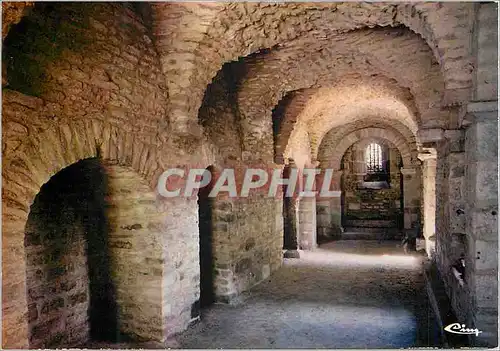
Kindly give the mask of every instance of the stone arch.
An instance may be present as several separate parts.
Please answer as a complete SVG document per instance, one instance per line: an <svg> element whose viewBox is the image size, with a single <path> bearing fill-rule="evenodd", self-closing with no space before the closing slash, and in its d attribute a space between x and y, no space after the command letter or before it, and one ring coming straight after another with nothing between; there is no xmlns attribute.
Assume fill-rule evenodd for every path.
<svg viewBox="0 0 500 351"><path fill-rule="evenodd" d="M413 132L401 123L397 121L391 121L390 126L387 122L387 120L379 117L374 117L370 116L369 118L359 120L342 126L336 127L327 132L321 140L321 143L316 150L316 153L313 154L313 158L323 159L326 157L320 153L321 151L327 149L323 145L327 143L330 145L337 145L345 136L350 134L355 131L367 128L381 128L395 133L401 136L409 145L412 151L412 158L416 158L416 153L420 146L420 142Z"/></svg>
<svg viewBox="0 0 500 351"><path fill-rule="evenodd" d="M274 151L274 162L278 164L283 164L286 157L285 156L289 144L289 140L292 134L295 133L298 128L298 117L307 104L309 100L314 94L316 90L314 89L304 89L306 90L293 91L289 92L278 104L273 110L273 115Z"/></svg>
<svg viewBox="0 0 500 351"><path fill-rule="evenodd" d="M400 183L400 169L397 161L401 156L405 167L413 167L417 161L413 157L416 153L416 144L407 138L396 129L386 125L370 125L370 119L368 118L364 127L354 123L335 128L326 134L321 143L318 158L320 169L333 169L335 188L341 191L341 197L333 199L320 199L317 203L317 224L318 240L330 240L336 237L341 237L345 226L349 227L364 226L387 226L387 230L395 234L403 224L403 197L401 193L403 188ZM395 151L389 164L385 164L391 168L389 182L390 186L381 183L377 184L365 185L369 188L381 189L383 196L388 195L401 205L393 207L392 202L386 207L382 206L384 214L391 213L390 217L377 219L373 218L366 221L360 221L354 217L347 216L347 211L355 216L356 211L364 210L356 196L351 196L352 192L362 191L360 192L373 191L366 189L361 190L353 184L363 181L365 178L362 173L364 169L364 156L359 156L359 152L365 149L372 141L380 145L385 152ZM343 164L349 154L348 160L357 159L352 168L344 169ZM356 145L356 150L352 154L348 152ZM373 190L376 197L379 190ZM385 162L389 160L384 157Z"/></svg>
<svg viewBox="0 0 500 351"><path fill-rule="evenodd" d="M399 87L392 81L383 77L378 77L366 80L361 77L345 77L332 88L304 89L289 92L272 111L274 141L275 161L279 163L284 159L284 154L289 155L290 148L304 144L301 140L296 140L298 135L305 133L309 135L310 160L317 159L319 145L326 134L334 132L338 135L349 133L353 130L375 125L383 125L388 127L386 123L388 117L392 119L390 128L395 126L397 130L402 133L407 140L415 141L415 134L417 126L412 119L412 115L416 116L418 122L418 112L412 100L406 100L406 107L402 109L392 100L392 94L409 98L406 90ZM386 115L381 112L379 116L374 115L372 100L369 104L369 110L363 111L360 107L364 99L370 99L374 97L356 85L368 84L378 97L388 95L387 105L402 112L402 117L387 108ZM358 87L355 94L359 99L348 104L344 103L352 96L352 88L346 91L345 86ZM340 114L344 117L341 122L345 124L349 120L354 119L351 123L334 127L334 123L338 123ZM356 109L356 113L348 110L352 106ZM370 118L365 119L368 114ZM403 123L398 120L402 119Z"/></svg>
<svg viewBox="0 0 500 351"><path fill-rule="evenodd" d="M338 41L334 50L322 46L320 39L308 44L307 54L297 49L313 38L304 39L295 46L285 47L265 55L254 63L249 62L246 76L242 82L238 100L242 117L243 130L247 138L261 138L260 143L267 145L270 141L266 131L270 129L271 111L286 92L300 89L332 86L347 76L343 82L345 99L353 100L359 87L353 84L360 76L365 77L362 82L373 85L373 76L384 76L394 80L401 87L408 87L409 91L394 91L394 81L392 88L385 86L386 95L367 93L370 98L370 106L365 106L366 111L377 106L381 109L380 115L388 115L387 106L397 107L399 119L404 115L411 130L416 131L417 123L422 127L444 127L448 122L450 112L439 108L440 91L442 84L440 69L429 61L430 50L416 35L396 29L394 30L370 30L358 32L351 32L333 39ZM408 61L408 55L402 55L402 50L388 50L383 43L391 43L391 47L412 47L422 64ZM336 121L325 117L319 118L309 111L308 119L318 119L319 129L325 120ZM411 105L411 100L414 96L416 104L416 111ZM245 140L247 148L256 141ZM364 52L353 53L353 47ZM360 109L364 106L356 104L355 109ZM416 121L419 114L422 122ZM394 54L399 60L394 60Z"/></svg>
<svg viewBox="0 0 500 351"><path fill-rule="evenodd" d="M367 27L404 25L423 37L433 52L434 57L441 65L447 88L444 101L448 104L467 101L472 83L470 68L469 47L470 29L472 25L473 5L462 3L446 3L384 4L380 3L298 4L225 4L213 3L211 4L160 4L154 6L154 23L158 50L163 54L164 72L172 73L168 84L175 96L176 106L172 120L177 121L180 129L185 129L189 120L196 121L194 114L200 104L206 86L225 62L237 59L266 48L271 48L297 38L310 31L315 31L327 37L333 31L344 32ZM184 27L184 23L199 23L196 27L189 26L189 31L175 29ZM178 40L172 48L173 41L169 37L174 37ZM187 117L180 111L186 111L192 115ZM172 36L172 29L176 34Z"/></svg>
<svg viewBox="0 0 500 351"><path fill-rule="evenodd" d="M319 145L325 134L332 129L340 130L339 123L347 127L355 125L359 126L379 123L385 125L388 117L392 124L397 126L409 140L413 139L418 127L419 115L411 99L408 95L408 91L395 86L393 81L378 76L374 79L364 79L356 77L345 77L332 88L306 89L297 96L297 103L292 100L286 107L282 113L283 117L280 123L284 126L275 140L275 150L286 148L291 129L304 128L310 134L311 154L312 159L316 158ZM306 102L302 102L300 96L308 95ZM273 113L273 124L276 119ZM393 96L398 96L397 100Z"/></svg>
<svg viewBox="0 0 500 351"><path fill-rule="evenodd" d="M443 102L447 104L463 103L469 99L472 82L470 51L470 35L474 13L474 5L469 3L429 3L395 4L370 3L308 4L225 4L221 3L199 4L164 4L152 4L151 15L146 17L151 20L157 49L162 55L161 60L174 103L171 112L171 119L180 131L190 123L196 125L196 112L201 103L204 89L224 63L263 49L276 46L299 37L313 29L325 35L331 31L344 32L367 27L403 25L422 36L440 64L445 80L445 90ZM28 12L31 2L13 5L3 4L3 38L11 25L17 23ZM256 23L264 23L263 27L256 27ZM213 50L222 46L225 50Z"/></svg>
<svg viewBox="0 0 500 351"><path fill-rule="evenodd" d="M6 37L12 25L17 24L22 18L28 14L31 8L35 4L32 2L14 2L10 3L6 2L2 4L2 40Z"/></svg>
<svg viewBox="0 0 500 351"><path fill-rule="evenodd" d="M393 131L381 128L375 128L366 128L352 132L343 138L330 153L333 156L329 159L320 159L320 162L327 162L329 166L336 170L340 169L342 158L346 151L354 144L368 138L375 138L389 141L396 147L401 155L404 165L407 166L412 164L416 161L412 158L412 149L402 135Z"/></svg>
<svg viewBox="0 0 500 351"><path fill-rule="evenodd" d="M3 205L3 243L2 252L4 268L3 277L3 309L4 321L3 326L4 346L27 348L27 332L25 316L27 312L26 299L26 263L24 255L24 231L31 205L43 184L59 171L81 160L100 156L104 160L111 160L123 165L128 165L146 180L150 187L154 189L154 179L158 177L161 171L156 161L155 150L151 148L109 124L94 120L86 120L79 123L63 124L55 128L48 129L38 135L31 137L14 151L4 156L2 199ZM9 330L17 330L15 335L8 334Z"/></svg>

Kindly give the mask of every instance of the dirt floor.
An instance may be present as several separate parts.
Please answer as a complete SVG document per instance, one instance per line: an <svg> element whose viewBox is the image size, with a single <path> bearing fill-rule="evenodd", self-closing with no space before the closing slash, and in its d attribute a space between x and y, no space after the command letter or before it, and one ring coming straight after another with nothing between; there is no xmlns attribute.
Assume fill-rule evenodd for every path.
<svg viewBox="0 0 500 351"><path fill-rule="evenodd" d="M437 331L426 295L421 265L423 256L404 255L398 241L377 241L347 240L329 243L312 252L301 252L301 259L286 259L282 268L265 281L256 286L242 296L241 302L236 305L226 305L216 304L203 311L201 321L176 337L177 347L186 348L396 348L437 346Z"/></svg>
<svg viewBox="0 0 500 351"><path fill-rule="evenodd" d="M90 343L86 348L176 348L202 349L310 348L382 348L439 347L438 330L426 295L422 270L423 255L405 255L399 241L355 240L344 240L323 244L318 250L301 252L301 259L285 259L283 267L266 280L242 295L240 301L234 305L215 304L202 311L202 320L168 341L165 345L124 343L114 344Z"/></svg>

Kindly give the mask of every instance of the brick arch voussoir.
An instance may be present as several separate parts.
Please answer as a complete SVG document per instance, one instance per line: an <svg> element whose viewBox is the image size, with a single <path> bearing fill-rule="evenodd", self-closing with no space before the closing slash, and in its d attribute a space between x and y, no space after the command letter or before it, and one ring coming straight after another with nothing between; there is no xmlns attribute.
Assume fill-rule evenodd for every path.
<svg viewBox="0 0 500 351"><path fill-rule="evenodd" d="M247 119L251 120L255 118L263 119L268 118L270 106L275 106L285 93L295 90L321 86L325 87L330 85L340 78L335 75L336 69L325 75L325 71L320 74L305 74L295 66L290 60L288 69L283 67L287 65L282 64L277 71L270 68L265 69L266 65L259 65L254 71L250 71L251 74L247 80L249 84L243 84L238 98L243 121ZM413 84L416 90L411 92L415 101L418 101L418 105L427 111L426 116L427 120L432 116L436 116L425 106L435 106L429 102L438 99L439 101L440 97L439 93L434 94L429 101L421 85L415 81ZM382 76L386 76L392 79L397 78L397 75L404 71L402 64L391 74L379 69L368 64L359 62L361 68L372 72L377 72ZM319 61L314 59L311 64L307 66L313 71L322 65L321 62L329 62L328 57L334 53L332 52L323 55L324 57ZM400 102L406 105L414 113L415 119L415 123L420 123L419 114L418 110L414 111L413 100L409 102L405 100ZM403 40L409 40L419 45L417 36L408 36ZM433 69L433 80L439 79L439 71L433 68L424 68L426 69ZM409 82L400 82L396 79L400 88ZM312 59L312 57L300 57L301 61ZM440 121L444 123L445 114L442 114ZM262 87L266 88L267 92L262 94ZM377 34L378 41L383 39ZM276 79L280 74L283 79ZM251 93L259 90L259 94ZM424 69L423 65L420 69Z"/></svg>
<svg viewBox="0 0 500 351"><path fill-rule="evenodd" d="M50 128L26 141L15 153L9 154L4 162L4 168L3 172L8 181L5 185L15 188L21 186L37 194L40 188L53 176L61 170L79 161L90 158L99 157L104 161L132 168L138 175L149 183L159 168L156 147L152 147L137 139L134 135L102 121L89 119L68 124L63 124ZM29 207L34 200L33 196L28 202Z"/></svg>

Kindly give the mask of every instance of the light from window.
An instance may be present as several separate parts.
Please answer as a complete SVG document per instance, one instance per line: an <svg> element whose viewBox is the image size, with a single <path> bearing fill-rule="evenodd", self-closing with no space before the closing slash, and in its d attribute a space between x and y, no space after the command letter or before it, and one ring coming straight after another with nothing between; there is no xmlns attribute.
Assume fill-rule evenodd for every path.
<svg viewBox="0 0 500 351"><path fill-rule="evenodd" d="M382 172L382 150L380 145L376 143L372 143L367 146L365 154L365 160L367 168L367 173L373 173Z"/></svg>

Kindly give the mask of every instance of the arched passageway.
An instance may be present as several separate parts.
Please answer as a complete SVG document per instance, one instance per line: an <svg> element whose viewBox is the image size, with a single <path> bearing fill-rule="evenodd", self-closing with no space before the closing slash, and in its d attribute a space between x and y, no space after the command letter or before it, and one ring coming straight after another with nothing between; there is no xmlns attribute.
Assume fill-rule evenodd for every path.
<svg viewBox="0 0 500 351"><path fill-rule="evenodd" d="M51 348L91 346L98 342L122 342L143 337L147 331L141 326L148 321L161 319L160 301L162 290L158 288L162 274L163 253L154 244L160 237L160 233L151 230L154 226L159 227L164 215L156 209L154 196L132 169L95 158L89 158L70 165L53 176L40 190L31 207L25 229L26 281L28 312L28 335L31 348ZM130 180L136 180L135 186L130 185Z"/></svg>
<svg viewBox="0 0 500 351"><path fill-rule="evenodd" d="M421 236L421 218L420 214L421 190L420 162L415 158L418 153L415 138L409 130L396 124L396 128L369 120L340 128L335 128L328 132L319 147L318 158L321 170L334 169L336 176L333 184L341 193L340 198L320 199L317 206L318 240L323 242L334 239L347 238L401 239L406 235Z"/></svg>
<svg viewBox="0 0 500 351"><path fill-rule="evenodd" d="M98 159L86 159L66 168L54 176L42 188L32 205L26 226L25 246L27 261L27 280L30 348L49 348L82 344L90 338L100 340L117 340L117 320L116 292L111 277L108 212L109 206L105 200L108 190L108 178Z"/></svg>
<svg viewBox="0 0 500 351"><path fill-rule="evenodd" d="M403 218L404 207L403 198L403 186L404 180L400 171L402 164L400 153L394 146L377 139L365 139L351 146L343 156L341 165L342 175L342 226L345 232L365 231L380 234L380 238L391 238L398 237L404 227Z"/></svg>
<svg viewBox="0 0 500 351"><path fill-rule="evenodd" d="M182 345L196 347L392 347L435 346L435 327L425 323L427 311L440 319L439 303L448 307L438 330L448 340L442 324L456 321L483 331L463 342L476 346L498 345L497 141L497 5L492 3L73 3L57 4L23 2L3 4L2 133L2 347L13 348L95 345L96 339L153 341L163 346L200 317L200 307L207 305L196 333L179 337ZM300 193L296 198L268 195L266 185L243 196L226 192L208 200L204 188L195 196L166 196L160 184L167 169L191 169L217 165L217 171L233 170L238 194L248 168L280 173L291 159L299 173L319 171L311 198ZM59 188L60 176L97 157L105 185L91 184L92 176L75 185L64 177ZM399 236L409 239L424 235L426 255L404 254L399 241L382 240ZM433 313L423 292L433 292L436 285L444 301L433 300ZM369 229L370 240L342 240ZM320 180L331 174L331 184L324 195ZM80 264L77 270L68 260L70 252ZM340 325L345 333L331 334Z"/></svg>

